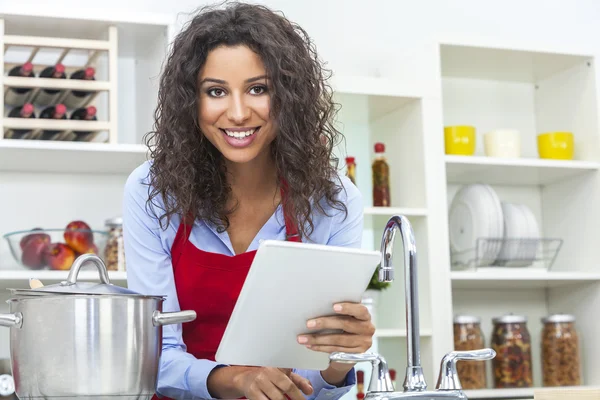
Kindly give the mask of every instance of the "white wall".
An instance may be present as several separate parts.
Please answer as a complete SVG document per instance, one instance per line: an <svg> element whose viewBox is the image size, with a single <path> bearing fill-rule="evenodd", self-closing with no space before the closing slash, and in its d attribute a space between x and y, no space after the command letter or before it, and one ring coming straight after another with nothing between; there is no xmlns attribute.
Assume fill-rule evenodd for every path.
<svg viewBox="0 0 600 400"><path fill-rule="evenodd" d="M419 47L419 42L441 35L500 37L525 41L547 41L554 44L578 45L593 45L600 51L600 1L595 0L371 0L257 0L253 1L280 10L307 30L317 45L322 58L328 61L331 67L340 73L377 75L379 65L386 62L403 47ZM178 24L184 23L195 8L214 2L203 0L102 0L102 9L167 13L178 18ZM19 0L20 5L40 8L61 7L88 12L100 7L99 3L76 0ZM15 0L0 0L0 11L3 4L8 4Z"/></svg>

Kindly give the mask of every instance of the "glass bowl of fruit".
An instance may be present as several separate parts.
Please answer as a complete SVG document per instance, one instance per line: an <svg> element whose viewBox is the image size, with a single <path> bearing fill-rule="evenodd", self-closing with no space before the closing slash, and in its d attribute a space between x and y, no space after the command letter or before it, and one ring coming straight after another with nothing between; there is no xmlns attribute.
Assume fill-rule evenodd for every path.
<svg viewBox="0 0 600 400"><path fill-rule="evenodd" d="M77 256L88 253L94 253L103 259L105 246L108 238L108 231L92 230L84 221L72 221L64 229L45 229L37 228L7 233L3 236L8 243L11 252L17 263L26 268L37 270L41 269L62 270L69 270Z"/></svg>

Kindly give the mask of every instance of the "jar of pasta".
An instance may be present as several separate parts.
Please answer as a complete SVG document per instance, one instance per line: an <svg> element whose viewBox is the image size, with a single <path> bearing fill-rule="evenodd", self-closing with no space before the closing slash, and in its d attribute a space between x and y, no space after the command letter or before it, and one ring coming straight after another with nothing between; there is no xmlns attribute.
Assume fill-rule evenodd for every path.
<svg viewBox="0 0 600 400"><path fill-rule="evenodd" d="M473 316L462 315L455 317L453 326L454 336L454 350L458 351L469 350L477 350L485 347L485 342L480 325L480 318ZM479 361L467 361L461 360L457 362L457 372L463 389L482 389L486 388L486 363Z"/></svg>
<svg viewBox="0 0 600 400"><path fill-rule="evenodd" d="M498 355L492 360L494 375L494 382L495 388L513 388L532 387L533 383L532 369L531 338L526 325L528 319L524 316L510 314L499 317L493 319L493 332L491 342L492 347Z"/></svg>
<svg viewBox="0 0 600 400"><path fill-rule="evenodd" d="M579 344L579 340L577 332L575 328L575 316L564 314L555 314L542 319L543 324L541 349L542 351L542 368L543 386L553 387L554 386L576 386L581 384L581 378Z"/></svg>
<svg viewBox="0 0 600 400"><path fill-rule="evenodd" d="M104 253L104 260L108 271L126 271L125 262L123 238L122 218L117 217L106 220L105 222L108 232L108 238Z"/></svg>

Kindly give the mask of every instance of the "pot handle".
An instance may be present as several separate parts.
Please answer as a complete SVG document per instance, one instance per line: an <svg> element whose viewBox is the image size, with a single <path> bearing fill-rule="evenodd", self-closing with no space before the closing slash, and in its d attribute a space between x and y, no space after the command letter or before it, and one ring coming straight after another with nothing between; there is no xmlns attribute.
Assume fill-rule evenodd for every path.
<svg viewBox="0 0 600 400"><path fill-rule="evenodd" d="M21 328L22 326L22 322L23 318L21 312L16 313L0 314L0 326Z"/></svg>
<svg viewBox="0 0 600 400"><path fill-rule="evenodd" d="M194 321L196 318L196 312L191 310L185 310L187 311L171 312L165 312L155 311L153 315L153 326L159 326L176 324Z"/></svg>
<svg viewBox="0 0 600 400"><path fill-rule="evenodd" d="M103 284L110 284L108 272L104 263L99 257L93 254L85 254L78 257L74 262L71 268L66 281L62 283L66 286L69 285L73 285L77 283L77 277L81 268L82 268L85 263L90 262L97 268L99 273L100 279Z"/></svg>

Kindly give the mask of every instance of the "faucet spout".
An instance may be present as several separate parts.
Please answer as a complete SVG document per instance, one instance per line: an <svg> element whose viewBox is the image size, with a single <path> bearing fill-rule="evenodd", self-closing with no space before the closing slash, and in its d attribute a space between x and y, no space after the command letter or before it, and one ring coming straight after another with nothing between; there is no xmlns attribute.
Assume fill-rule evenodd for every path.
<svg viewBox="0 0 600 400"><path fill-rule="evenodd" d="M407 342L407 366L405 380L403 385L406 392L427 390L427 386L421 364L420 355L420 340L419 317L416 247L413 229L407 217L397 215L390 218L384 229L381 244L382 262L379 270L378 279L382 282L391 282L394 278L393 255L393 246L395 235L399 231L403 242L404 258L404 269L406 316Z"/></svg>

